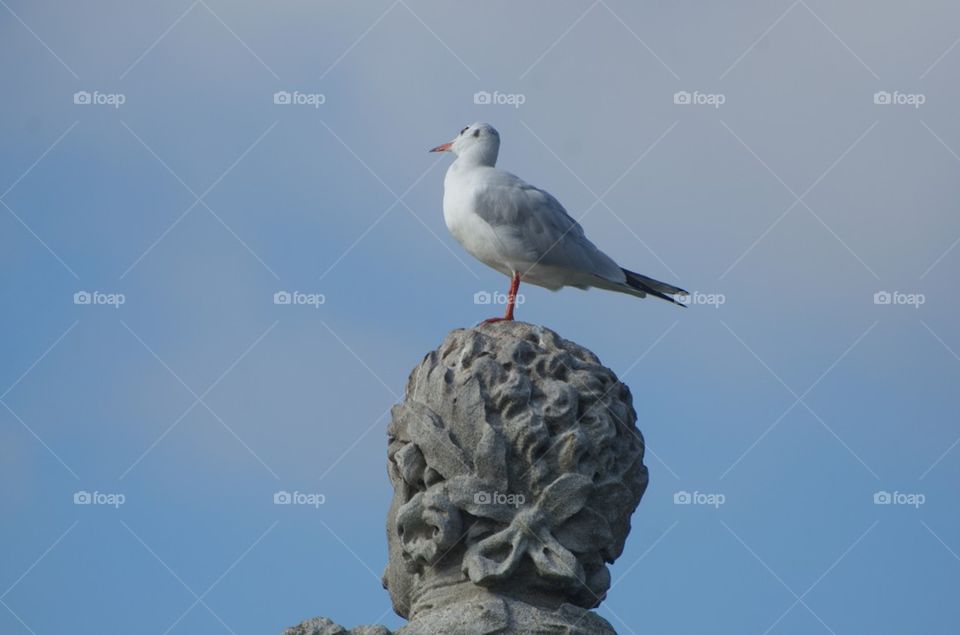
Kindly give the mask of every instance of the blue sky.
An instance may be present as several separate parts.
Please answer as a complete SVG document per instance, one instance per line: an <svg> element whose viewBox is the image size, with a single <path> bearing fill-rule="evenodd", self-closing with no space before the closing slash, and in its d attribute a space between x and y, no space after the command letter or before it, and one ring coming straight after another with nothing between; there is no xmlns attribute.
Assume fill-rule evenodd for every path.
<svg viewBox="0 0 960 635"><path fill-rule="evenodd" d="M590 348L632 388L652 478L601 612L620 632L825 633L952 633L959 618L960 522L955 494L960 471L955 386L960 374L956 281L960 260L957 6L951 3L781 1L659 7L612 0L591 3L285 2L243 7L221 2L47 4L0 1L3 99L0 103L0 291L0 483L0 633L271 633L317 614L344 624L400 624L377 580L387 558L383 526L390 494L384 467L388 408L401 399L407 372L451 330L473 324L502 308L474 304L474 293L506 291L507 280L463 253L441 221L442 176L450 158L425 153L474 120L490 121L502 134L500 165L557 196L597 244L625 266L697 292L689 309L602 292L524 288L518 315ZM273 504L277 490L322 495L322 506ZM73 503L76 492L94 492L121 505ZM300 292L305 304L274 304L279 291ZM522 105L474 103L482 90ZM307 102L275 105L278 90Z"/></svg>

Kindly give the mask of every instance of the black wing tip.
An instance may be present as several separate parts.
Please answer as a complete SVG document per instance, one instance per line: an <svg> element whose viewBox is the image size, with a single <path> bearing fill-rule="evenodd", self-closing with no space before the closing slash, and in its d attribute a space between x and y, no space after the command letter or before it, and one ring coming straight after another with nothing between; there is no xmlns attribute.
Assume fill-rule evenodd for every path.
<svg viewBox="0 0 960 635"><path fill-rule="evenodd" d="M681 302L667 294L661 292L646 285L638 285L630 284L629 286L650 296L656 297L664 300L683 308L687 308L687 305ZM675 295L689 295L681 290Z"/></svg>
<svg viewBox="0 0 960 635"><path fill-rule="evenodd" d="M676 295L689 297L690 293L684 289L678 287L678 291ZM687 308L687 305L677 300L673 300L674 303L683 308Z"/></svg>
<svg viewBox="0 0 960 635"><path fill-rule="evenodd" d="M655 291L649 290L645 290L645 292L656 297L663 299L676 305L682 308L687 308L687 305L677 300L669 295L665 294ZM684 293L680 293L677 295L689 295Z"/></svg>
<svg viewBox="0 0 960 635"><path fill-rule="evenodd" d="M674 286L622 268L626 278L627 285L637 290L672 303L683 308L687 308L687 305L670 296L672 295L689 296L689 292L679 287Z"/></svg>

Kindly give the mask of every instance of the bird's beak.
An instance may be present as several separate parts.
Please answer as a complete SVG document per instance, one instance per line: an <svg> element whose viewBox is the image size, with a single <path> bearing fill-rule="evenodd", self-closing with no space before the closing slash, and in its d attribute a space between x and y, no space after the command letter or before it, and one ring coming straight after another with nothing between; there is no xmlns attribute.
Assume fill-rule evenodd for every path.
<svg viewBox="0 0 960 635"><path fill-rule="evenodd" d="M445 152L450 151L452 146L452 142L448 142L432 148L429 152Z"/></svg>

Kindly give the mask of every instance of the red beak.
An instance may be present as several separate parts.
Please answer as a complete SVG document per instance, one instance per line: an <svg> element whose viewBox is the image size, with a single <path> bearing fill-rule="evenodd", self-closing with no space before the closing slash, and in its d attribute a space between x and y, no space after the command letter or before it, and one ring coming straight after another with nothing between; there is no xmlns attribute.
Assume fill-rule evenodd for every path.
<svg viewBox="0 0 960 635"><path fill-rule="evenodd" d="M429 152L446 152L451 150L452 142L448 142L432 148Z"/></svg>

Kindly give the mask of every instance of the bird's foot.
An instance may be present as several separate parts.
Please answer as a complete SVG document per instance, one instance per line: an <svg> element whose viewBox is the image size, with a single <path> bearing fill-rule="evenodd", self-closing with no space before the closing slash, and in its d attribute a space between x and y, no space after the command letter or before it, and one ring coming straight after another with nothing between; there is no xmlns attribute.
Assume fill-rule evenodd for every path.
<svg viewBox="0 0 960 635"><path fill-rule="evenodd" d="M493 317L482 321L480 324L482 325L495 323L505 321L513 321L513 317Z"/></svg>

